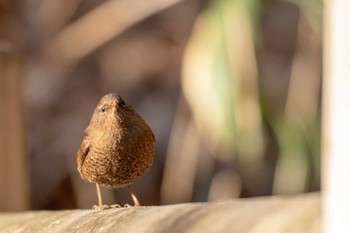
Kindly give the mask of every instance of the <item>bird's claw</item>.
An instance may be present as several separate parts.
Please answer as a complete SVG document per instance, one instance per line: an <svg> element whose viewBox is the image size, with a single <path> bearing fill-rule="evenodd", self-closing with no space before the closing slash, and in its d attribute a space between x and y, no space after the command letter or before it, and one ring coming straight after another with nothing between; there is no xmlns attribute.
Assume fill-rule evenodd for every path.
<svg viewBox="0 0 350 233"><path fill-rule="evenodd" d="M96 210L95 211L108 209L111 208L107 205L100 205L102 206L98 205L94 205L92 208L92 210Z"/></svg>
<svg viewBox="0 0 350 233"><path fill-rule="evenodd" d="M97 210L102 210L116 208L120 208L122 207L118 204L114 204L110 205L104 205L100 206L98 205L94 205L92 208L92 210L99 211ZM126 205L123 207L130 207L130 205L126 206Z"/></svg>

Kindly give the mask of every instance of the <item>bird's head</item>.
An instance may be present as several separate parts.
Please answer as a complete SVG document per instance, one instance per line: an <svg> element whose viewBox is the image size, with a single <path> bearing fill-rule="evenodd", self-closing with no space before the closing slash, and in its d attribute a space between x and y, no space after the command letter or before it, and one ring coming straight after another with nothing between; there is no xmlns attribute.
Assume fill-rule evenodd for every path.
<svg viewBox="0 0 350 233"><path fill-rule="evenodd" d="M103 124L107 122L117 122L121 120L125 117L132 112L132 108L128 105L125 102L122 98L122 97L117 94L113 93L106 95L102 97L93 114L91 121L91 123L98 124Z"/></svg>

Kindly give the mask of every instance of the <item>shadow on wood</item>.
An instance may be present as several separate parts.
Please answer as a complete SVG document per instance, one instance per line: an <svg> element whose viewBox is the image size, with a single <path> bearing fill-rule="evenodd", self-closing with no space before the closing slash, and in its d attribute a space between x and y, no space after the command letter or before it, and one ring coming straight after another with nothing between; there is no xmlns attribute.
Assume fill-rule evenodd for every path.
<svg viewBox="0 0 350 233"><path fill-rule="evenodd" d="M248 232L252 233L265 232L273 233L280 232L312 233L321 232L321 215L320 194L314 193L296 196L284 197L268 197L234 200L217 203L190 203L164 206L144 207L137 207L103 210L105 211L81 210L49 211L38 211L0 214L0 232L94 232L199 232L237 232L241 233Z"/></svg>

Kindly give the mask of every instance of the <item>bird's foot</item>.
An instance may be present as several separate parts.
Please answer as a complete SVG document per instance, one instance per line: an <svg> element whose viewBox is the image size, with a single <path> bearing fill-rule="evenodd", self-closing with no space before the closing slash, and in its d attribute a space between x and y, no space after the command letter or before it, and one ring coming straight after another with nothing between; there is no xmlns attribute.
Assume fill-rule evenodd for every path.
<svg viewBox="0 0 350 233"><path fill-rule="evenodd" d="M108 209L111 208L107 205L94 205L92 208L92 210L96 210L95 211Z"/></svg>
<svg viewBox="0 0 350 233"><path fill-rule="evenodd" d="M118 204L114 204L110 205L100 205L102 206L98 205L94 205L92 208L92 210L99 211L97 210L102 210L116 208L120 208L122 207Z"/></svg>
<svg viewBox="0 0 350 233"><path fill-rule="evenodd" d="M139 205L135 205L126 204L125 203L124 208L139 207L141 206Z"/></svg>

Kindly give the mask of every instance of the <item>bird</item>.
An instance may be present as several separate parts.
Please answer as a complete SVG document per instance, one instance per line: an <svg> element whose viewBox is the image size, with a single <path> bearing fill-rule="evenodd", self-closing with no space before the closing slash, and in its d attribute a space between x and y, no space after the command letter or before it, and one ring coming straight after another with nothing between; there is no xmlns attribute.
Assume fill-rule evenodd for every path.
<svg viewBox="0 0 350 233"><path fill-rule="evenodd" d="M155 147L155 137L151 129L141 116L130 105L125 102L121 96L115 93L110 93L102 97L99 102L93 113L89 124L85 131L83 140L77 152L77 169L82 179L88 182L96 184L98 200L98 206L94 206L95 209L109 209L120 205L104 205L101 196L100 186L104 186L111 189L127 187L133 200L135 206L142 206L131 188L131 183L147 171L152 164L154 159Z"/></svg>

